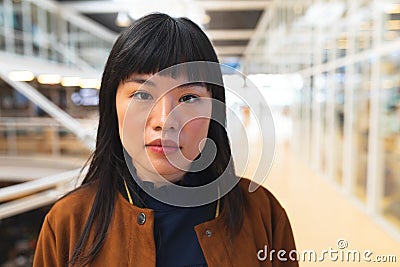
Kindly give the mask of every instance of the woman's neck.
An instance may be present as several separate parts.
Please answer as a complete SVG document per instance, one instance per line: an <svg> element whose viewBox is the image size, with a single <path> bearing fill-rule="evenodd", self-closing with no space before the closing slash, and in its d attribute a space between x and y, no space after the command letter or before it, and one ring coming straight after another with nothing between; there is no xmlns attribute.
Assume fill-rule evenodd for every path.
<svg viewBox="0 0 400 267"><path fill-rule="evenodd" d="M168 174L164 175L151 172L146 170L139 167L140 168L136 168L136 174L138 179L143 182L150 182L154 184L154 189L159 188L166 185L170 185L172 183L176 183L182 180L185 174L183 171L175 174Z"/></svg>

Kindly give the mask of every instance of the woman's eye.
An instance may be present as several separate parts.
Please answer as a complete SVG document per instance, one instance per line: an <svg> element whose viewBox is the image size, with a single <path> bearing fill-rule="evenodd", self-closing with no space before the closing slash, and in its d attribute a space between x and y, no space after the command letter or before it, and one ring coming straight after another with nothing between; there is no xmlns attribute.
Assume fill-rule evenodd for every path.
<svg viewBox="0 0 400 267"><path fill-rule="evenodd" d="M184 95L186 96L182 96L179 100L179 102L192 103L200 99L198 96L194 95Z"/></svg>
<svg viewBox="0 0 400 267"><path fill-rule="evenodd" d="M135 92L132 96L135 98L142 100L150 100L154 98L148 93L144 92L137 91L139 92Z"/></svg>

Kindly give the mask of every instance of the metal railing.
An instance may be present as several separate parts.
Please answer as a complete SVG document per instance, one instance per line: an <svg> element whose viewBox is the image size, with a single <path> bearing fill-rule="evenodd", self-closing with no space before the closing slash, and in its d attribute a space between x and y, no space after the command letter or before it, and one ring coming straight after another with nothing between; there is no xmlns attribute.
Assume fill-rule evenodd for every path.
<svg viewBox="0 0 400 267"><path fill-rule="evenodd" d="M81 181L79 178L81 169L71 170L60 174L53 175L19 184L6 187L0 189L0 220L9 217L48 205L56 201L59 197L78 186ZM86 174L87 168L82 171L82 175Z"/></svg>
<svg viewBox="0 0 400 267"><path fill-rule="evenodd" d="M2 117L0 120L0 154L12 156L17 156L35 154L41 154L47 156L57 156L70 155L75 156L80 155L87 157L93 148L96 124L94 120L75 120L80 127L79 131L85 133L87 138L87 144L81 142L74 132L58 121L51 118L8 118Z"/></svg>
<svg viewBox="0 0 400 267"><path fill-rule="evenodd" d="M83 146L79 146L80 142L73 133L66 128L59 122L51 118L0 118L0 153L10 156L25 156L30 154L37 155L55 157L59 158L62 163L63 156L72 154L75 158L78 153L82 156L82 161L90 153L89 149ZM24 182L13 185L0 188L0 220L12 216L48 205L56 201L59 197L78 186L80 183L79 177L83 177L87 170L79 168L57 174L35 179L30 178L17 180ZM90 120L80 120L79 124L82 129L89 129L94 127L94 121ZM1 180L9 182L11 181L18 182L15 180L6 178Z"/></svg>

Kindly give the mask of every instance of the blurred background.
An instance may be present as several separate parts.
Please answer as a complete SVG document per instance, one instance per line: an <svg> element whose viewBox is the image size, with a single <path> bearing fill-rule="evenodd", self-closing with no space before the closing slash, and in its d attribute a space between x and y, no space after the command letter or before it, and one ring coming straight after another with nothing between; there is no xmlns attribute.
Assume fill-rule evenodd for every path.
<svg viewBox="0 0 400 267"><path fill-rule="evenodd" d="M45 214L56 199L76 185L76 178L94 146L97 116L98 90L105 61L116 37L137 18L154 11L167 13L173 16L187 16L200 25L213 42L221 62L242 73L248 78L224 71L224 83L237 85L250 99L254 92L249 83L256 84L271 109L275 121L276 143L275 160L270 173L263 185L273 192L288 212L299 251L338 249L338 240L345 240L350 250L373 251L371 258L384 255L386 263L370 262L369 266L398 266L400 259L400 0L173 0L164 1L84 0L0 0L0 266L31 266L37 237ZM256 123L255 118L264 114L263 108L253 110L243 102L228 95L227 102L251 133ZM322 262L307 260L301 262L300 266L364 266L366 262L332 261L326 260ZM258 161L251 155L247 171L250 176ZM249 145L255 150L260 147L259 138L249 138ZM238 142L232 144L234 153L241 154ZM232 136L240 139L241 135L230 126Z"/></svg>

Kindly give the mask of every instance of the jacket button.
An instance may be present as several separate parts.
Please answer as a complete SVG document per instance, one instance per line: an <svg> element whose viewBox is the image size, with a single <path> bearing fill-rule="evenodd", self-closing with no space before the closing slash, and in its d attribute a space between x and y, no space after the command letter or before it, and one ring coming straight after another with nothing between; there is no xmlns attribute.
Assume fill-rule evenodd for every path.
<svg viewBox="0 0 400 267"><path fill-rule="evenodd" d="M137 221L139 225L143 225L146 221L146 217L144 213L139 213L137 217Z"/></svg>
<svg viewBox="0 0 400 267"><path fill-rule="evenodd" d="M205 231L205 233L207 237L211 237L212 235L212 231L208 229Z"/></svg>

